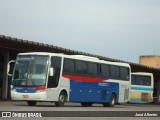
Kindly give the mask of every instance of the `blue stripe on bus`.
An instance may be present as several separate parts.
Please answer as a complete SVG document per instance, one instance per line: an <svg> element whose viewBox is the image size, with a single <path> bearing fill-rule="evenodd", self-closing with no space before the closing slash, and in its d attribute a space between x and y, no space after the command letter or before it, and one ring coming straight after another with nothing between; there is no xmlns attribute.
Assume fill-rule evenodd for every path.
<svg viewBox="0 0 160 120"><path fill-rule="evenodd" d="M116 103L119 97L119 85L118 83L104 82L81 82L74 80L70 80L70 94L69 101L74 102L108 102L110 101L110 97L113 91L114 93L115 91L116 97Z"/></svg>
<svg viewBox="0 0 160 120"><path fill-rule="evenodd" d="M153 91L153 88L149 88L137 87L131 87L131 90L140 90L149 91Z"/></svg>
<svg viewBox="0 0 160 120"><path fill-rule="evenodd" d="M135 98L131 98L130 101L132 103L149 103L154 101L152 100L147 99Z"/></svg>
<svg viewBox="0 0 160 120"><path fill-rule="evenodd" d="M35 93L37 90L34 88L21 87L17 87L13 86L13 90L14 89L17 91L15 92L24 93Z"/></svg>

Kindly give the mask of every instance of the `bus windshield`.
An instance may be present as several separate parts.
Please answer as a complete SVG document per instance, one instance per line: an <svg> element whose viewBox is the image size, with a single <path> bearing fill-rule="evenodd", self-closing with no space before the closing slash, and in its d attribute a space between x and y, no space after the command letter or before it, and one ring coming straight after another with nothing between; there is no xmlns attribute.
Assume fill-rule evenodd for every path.
<svg viewBox="0 0 160 120"><path fill-rule="evenodd" d="M131 84L134 85L138 85L147 86L151 86L151 76L141 75L133 75L132 73L132 77Z"/></svg>
<svg viewBox="0 0 160 120"><path fill-rule="evenodd" d="M16 60L14 72L13 77L12 85L19 86L39 86L44 85L46 84L47 72L48 68L47 65L48 67L48 62L49 56L45 56L29 55L19 55Z"/></svg>

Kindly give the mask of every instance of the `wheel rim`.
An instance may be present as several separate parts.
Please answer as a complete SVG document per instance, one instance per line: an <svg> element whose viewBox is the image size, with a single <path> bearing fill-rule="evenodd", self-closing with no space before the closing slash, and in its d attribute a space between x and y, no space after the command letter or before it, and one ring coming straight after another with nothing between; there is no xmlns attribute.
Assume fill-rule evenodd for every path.
<svg viewBox="0 0 160 120"><path fill-rule="evenodd" d="M65 96L63 95L61 95L59 99L61 103L62 101L62 104L65 100Z"/></svg>
<svg viewBox="0 0 160 120"><path fill-rule="evenodd" d="M115 99L113 97L111 103L113 106L115 103Z"/></svg>

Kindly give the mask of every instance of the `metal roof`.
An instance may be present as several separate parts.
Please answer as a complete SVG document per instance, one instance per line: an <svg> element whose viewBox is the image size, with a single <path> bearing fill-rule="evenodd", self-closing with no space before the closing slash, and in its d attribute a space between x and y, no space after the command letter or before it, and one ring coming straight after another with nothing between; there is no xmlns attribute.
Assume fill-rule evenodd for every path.
<svg viewBox="0 0 160 120"><path fill-rule="evenodd" d="M96 57L102 60L110 61L115 62L120 62L127 63L131 65L132 72L140 72L138 71L145 72L150 72L159 77L160 77L160 69L155 68L143 65L142 65L135 63L125 61L111 58L103 56L101 56L84 52L68 49L52 45L40 43L39 42L35 42L26 40L18 39L13 37L2 35L0 35L0 50L3 51L9 51L11 53L17 53L15 54L22 52L47 52L62 53L72 55L84 55L94 57Z"/></svg>

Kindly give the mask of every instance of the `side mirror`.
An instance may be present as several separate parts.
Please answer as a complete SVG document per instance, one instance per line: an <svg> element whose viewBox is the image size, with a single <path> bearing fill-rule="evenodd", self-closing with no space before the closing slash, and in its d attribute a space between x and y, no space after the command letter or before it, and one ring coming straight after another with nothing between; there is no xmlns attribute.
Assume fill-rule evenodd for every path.
<svg viewBox="0 0 160 120"><path fill-rule="evenodd" d="M10 64L12 63L16 63L14 62L16 61L12 60L8 62L7 69L7 74L8 76L12 76L13 75L9 73L10 71Z"/></svg>
<svg viewBox="0 0 160 120"><path fill-rule="evenodd" d="M50 74L48 75L53 76L54 76L54 68L50 68L49 72Z"/></svg>

